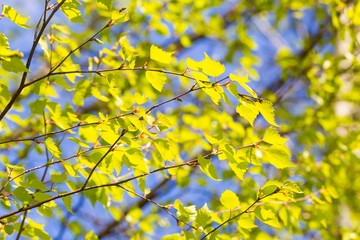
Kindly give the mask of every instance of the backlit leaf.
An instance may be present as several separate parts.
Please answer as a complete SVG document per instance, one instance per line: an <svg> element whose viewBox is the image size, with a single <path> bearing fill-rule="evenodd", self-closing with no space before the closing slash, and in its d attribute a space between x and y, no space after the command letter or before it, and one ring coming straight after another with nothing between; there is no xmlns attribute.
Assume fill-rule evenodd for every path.
<svg viewBox="0 0 360 240"><path fill-rule="evenodd" d="M59 148L54 142L52 138L47 138L45 141L46 148L50 151L50 153L54 155L55 157L59 158L61 153L62 153Z"/></svg>
<svg viewBox="0 0 360 240"><path fill-rule="evenodd" d="M220 198L220 203L221 201L222 205L229 209L233 209L234 208L239 207L240 203L238 198L236 194L230 190L225 190L222 194Z"/></svg>
<svg viewBox="0 0 360 240"><path fill-rule="evenodd" d="M254 211L257 218L262 222L268 225L278 228L282 227L281 223L278 220L277 216L271 209L267 209L264 207L259 206L261 207L256 207Z"/></svg>
<svg viewBox="0 0 360 240"><path fill-rule="evenodd" d="M216 181L221 181L218 176L216 170L215 166L212 164L210 160L206 159L201 155L198 156L198 161L200 165L200 168L207 176Z"/></svg>
<svg viewBox="0 0 360 240"><path fill-rule="evenodd" d="M231 169L236 175L240 180L243 180L244 175L246 172L248 168L248 163L246 162L229 162L229 165Z"/></svg>
<svg viewBox="0 0 360 240"><path fill-rule="evenodd" d="M98 0L96 1L104 6L109 10L112 8L112 2L114 1L110 0Z"/></svg>
<svg viewBox="0 0 360 240"><path fill-rule="evenodd" d="M290 160L291 154L287 147L283 145L274 145L270 147L263 151L262 150L264 159L273 165L277 168L283 168L295 166L294 165Z"/></svg>
<svg viewBox="0 0 360 240"><path fill-rule="evenodd" d="M244 76L245 77L240 77L236 75L232 74L229 75L229 76L231 80L232 80L240 84L244 89L244 90L250 94L251 94L252 97L257 98L257 95L255 91L249 87L246 83L249 82L248 75Z"/></svg>
<svg viewBox="0 0 360 240"><path fill-rule="evenodd" d="M8 38L4 35L6 34L0 33L0 57L17 57L19 58L23 57L23 54L17 50L10 50L10 45L8 41ZM0 58L1 59L3 58Z"/></svg>
<svg viewBox="0 0 360 240"><path fill-rule="evenodd" d="M85 23L85 22L82 18L81 12L79 9L80 3L76 0L67 0L61 7L62 12L67 16L67 18L73 22L80 23Z"/></svg>
<svg viewBox="0 0 360 240"><path fill-rule="evenodd" d="M240 220L239 218L238 223L239 227L247 229L256 228L257 226L258 225L254 224L254 220L248 217L240 217Z"/></svg>
<svg viewBox="0 0 360 240"><path fill-rule="evenodd" d="M112 14L111 19L115 22L125 22L129 20L129 16L127 11L125 10L127 9L119 9L121 10L116 10L112 11ZM107 0L100 0L103 1L109 1Z"/></svg>
<svg viewBox="0 0 360 240"><path fill-rule="evenodd" d="M211 223L212 219L212 215L211 212L208 207L206 203L197 211L197 214L195 222L197 223L197 225L205 227L207 224Z"/></svg>
<svg viewBox="0 0 360 240"><path fill-rule="evenodd" d="M6 5L2 5L2 14L10 20L19 26L23 28L30 28L26 24L29 19L29 17L27 17L27 18L20 15L15 9L10 6Z"/></svg>
<svg viewBox="0 0 360 240"><path fill-rule="evenodd" d="M259 111L256 105L250 101L242 101L236 108L236 112L240 114L240 116L244 118L249 122L252 127L253 125L255 120L259 113Z"/></svg>
<svg viewBox="0 0 360 240"><path fill-rule="evenodd" d="M61 198L63 202L66 209L71 213L73 213L72 206L72 200L71 196L67 196L62 198Z"/></svg>
<svg viewBox="0 0 360 240"><path fill-rule="evenodd" d="M205 53L204 52L205 58L205 59L201 61L199 65L203 72L208 75L214 77L216 77L222 74L225 70L225 66L219 62L212 59Z"/></svg>
<svg viewBox="0 0 360 240"><path fill-rule="evenodd" d="M172 62L174 58L173 59L172 54L175 52L168 52L163 50L157 46L153 45L150 48L150 58L153 60L163 63L168 64Z"/></svg>
<svg viewBox="0 0 360 240"><path fill-rule="evenodd" d="M190 58L187 58L186 60L186 64L189 69L195 70L199 70L199 66L198 62L197 62L194 60Z"/></svg>
<svg viewBox="0 0 360 240"><path fill-rule="evenodd" d="M23 202L26 201L30 201L32 198L30 194L28 192L24 187L20 186L21 187L18 187L12 192L13 196L17 198L18 199Z"/></svg>
<svg viewBox="0 0 360 240"><path fill-rule="evenodd" d="M163 87L165 84L167 78L165 73L149 71L146 71L146 78L154 88L160 92L162 91Z"/></svg>
<svg viewBox="0 0 360 240"><path fill-rule="evenodd" d="M29 72L25 65L24 64L21 60L21 59L17 57L13 57L7 60L3 59L2 62L2 66L6 71L18 73L21 72Z"/></svg>
<svg viewBox="0 0 360 240"><path fill-rule="evenodd" d="M275 117L274 110L273 106L271 102L266 100L263 100L263 101L255 103L257 108L264 118L268 123L274 126L278 126L278 125L275 121Z"/></svg>
<svg viewBox="0 0 360 240"><path fill-rule="evenodd" d="M184 222L191 222L195 220L197 215L196 207L194 205L188 206L184 206L180 200L178 198L174 203L173 205L177 212L176 214L178 218Z"/></svg>
<svg viewBox="0 0 360 240"><path fill-rule="evenodd" d="M79 106L83 106L84 105L84 101L86 96L86 93L88 93L88 89L91 83L89 80L81 80L83 81L79 81L76 86L73 99L73 103Z"/></svg>
<svg viewBox="0 0 360 240"><path fill-rule="evenodd" d="M263 140L266 142L273 144L280 144L280 145L284 144L287 140L279 135L279 134L275 128L271 126L272 127L267 128L265 132Z"/></svg>

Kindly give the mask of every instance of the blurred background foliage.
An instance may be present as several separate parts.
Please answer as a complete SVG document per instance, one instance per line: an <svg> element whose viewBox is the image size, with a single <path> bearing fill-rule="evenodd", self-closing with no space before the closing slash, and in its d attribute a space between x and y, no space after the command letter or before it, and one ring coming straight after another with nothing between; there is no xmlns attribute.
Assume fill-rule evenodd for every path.
<svg viewBox="0 0 360 240"><path fill-rule="evenodd" d="M235 192L240 200L240 209L245 209L256 199L259 189L269 180L292 181L297 183L303 191L292 196L297 201L266 199L254 210L257 218L261 218L256 209L264 209L276 215L255 221L254 227L249 223L255 220L252 212L224 226L218 231L218 239L358 239L360 230L360 184L356 179L360 174L360 136L359 131L360 107L359 45L360 37L360 3L356 1L326 0L230 1L206 0L190 1L113 1L109 0L81 1L69 0L62 6L63 15L58 13L40 41L30 68L29 82L47 74L50 66L55 66L61 59L108 23L115 9L126 8L120 23L104 30L92 41L73 54L59 67L59 71L118 69L122 70L102 73L55 75L36 82L25 89L1 124L1 142L11 139L31 138L38 135L71 127L83 122L106 121L110 118L116 118L116 124L102 124L99 145L109 147L114 141L112 133L132 125L141 130L136 119L115 117L130 111L141 117L147 109L191 89L193 80L169 74L162 92L157 91L146 78L145 68L156 68L179 73L188 72L186 57L199 61L204 58L203 52L226 66L225 76L232 72L240 76L248 74L251 81L250 85L260 97L273 102L279 133L288 139L287 143L292 155L293 167L281 169L263 163L261 147L245 153L250 165L242 180L223 161L213 160L221 182L214 181L197 168L180 168L176 171L149 177L145 183L129 183L126 187L148 193L147 197L163 205L172 203L179 212L182 205L174 199L180 199L184 205L195 205L200 209L205 203L213 212L213 222L222 223L233 214L226 212L219 199L226 188ZM153 146L151 137L141 137L136 129L129 131L124 141L132 149L128 154L138 162L126 165L140 165L144 154L150 169L162 167L166 159L180 163L216 149L216 138L239 147L259 141L269 125L260 116L253 126L235 111L236 99L229 96L229 104L222 100L217 106L204 91L197 91L155 109L146 118L158 132L159 141ZM29 214L30 218L43 224L46 232L55 239L79 236L95 237L89 230L106 239L155 239L172 233L191 232L188 226L177 225L171 217L143 199L125 195L118 188L88 192L73 198L73 214L68 214L69 203L59 202L48 215L45 208ZM99 138L99 125L89 125L73 129L67 134L57 134L52 137L63 158L73 156L68 167L55 165L44 176L44 189L53 189L49 184L57 184L57 193L75 189L81 185L86 174L85 167L91 167L107 150L92 145ZM9 171L20 173L26 169L42 165L51 160L49 150L53 143L48 142L46 147L33 141L3 143L0 147L2 162L2 187L8 179ZM0 23L10 44L11 54L28 56L32 42L32 30L18 27L3 17ZM4 108L19 84L21 70L10 70L0 67L0 108ZM35 1L31 11L25 7L33 3L8 2L20 13L31 17L28 24L33 30L43 10L41 1ZM149 49L152 44L173 53L175 57L169 65L150 60ZM7 202L7 192L13 192L16 186L9 184L3 188L2 214L15 207ZM43 169L17 179L19 185L35 181L44 174ZM105 175L125 166L121 165L99 170ZM35 223L29 222L27 236L34 236ZM11 229L5 229L8 234L19 229L21 217ZM110 181L99 173L96 184ZM91 149L78 157L79 149ZM175 233L166 239L181 239ZM186 233L189 239L200 236ZM53 217L45 223L42 216ZM121 176L132 172L122 169ZM266 218L278 221L267 223ZM136 67L137 71L123 69ZM170 140L165 144L160 138Z"/></svg>

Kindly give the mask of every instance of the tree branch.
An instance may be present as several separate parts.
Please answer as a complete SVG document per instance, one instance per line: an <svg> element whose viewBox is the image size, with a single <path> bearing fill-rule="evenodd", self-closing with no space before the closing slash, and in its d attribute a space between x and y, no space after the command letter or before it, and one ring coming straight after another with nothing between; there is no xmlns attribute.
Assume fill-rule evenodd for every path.
<svg viewBox="0 0 360 240"><path fill-rule="evenodd" d="M122 137L129 131L124 129L123 129L120 135L117 139L108 150L100 159L96 164L91 170L86 180L81 188L81 189L85 189L92 175L98 166L105 158L111 151L113 151L114 146L116 145L121 138Z"/></svg>
<svg viewBox="0 0 360 240"><path fill-rule="evenodd" d="M49 17L43 24L36 39L34 39L33 43L28 59L27 58L26 68L29 69L30 67L35 50L45 29L54 15L60 8L65 2L67 0L63 0L59 3L58 3L49 16ZM4 117L11 108L14 103L21 93L22 91L25 87L25 83L28 72L26 72L28 71L24 72L22 76L21 81L18 88L13 95L11 99L4 109L0 114L0 123Z"/></svg>
<svg viewBox="0 0 360 240"><path fill-rule="evenodd" d="M201 240L206 239L207 235L208 236L217 230L231 221L237 218L246 213L248 213L251 208L255 205L262 200L279 192L279 189L276 189L275 191L269 194L262 197L258 197L252 204L243 211L240 213L230 218L219 225L218 226L214 228L209 232L202 237Z"/></svg>

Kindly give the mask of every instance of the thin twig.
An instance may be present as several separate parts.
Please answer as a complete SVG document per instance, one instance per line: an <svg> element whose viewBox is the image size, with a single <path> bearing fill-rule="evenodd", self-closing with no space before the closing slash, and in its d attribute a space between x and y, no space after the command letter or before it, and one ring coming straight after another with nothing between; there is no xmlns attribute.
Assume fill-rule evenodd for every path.
<svg viewBox="0 0 360 240"><path fill-rule="evenodd" d="M246 213L248 213L251 208L259 202L264 199L268 197L277 193L278 193L279 189L276 189L275 191L269 194L262 197L258 197L252 204L243 211L240 213L232 217L220 224L202 237L201 240L206 239L207 235L208 236L217 230L231 221L237 218Z"/></svg>
<svg viewBox="0 0 360 240"><path fill-rule="evenodd" d="M52 71L45 75L35 79L31 81L26 84L26 87L51 76L57 75L74 74L91 74L91 73L95 74L99 74L108 72L121 71L141 71L158 72L172 75L184 77L192 80L196 80L196 79L183 73L168 71L160 69L150 68L139 67L129 68L123 68L119 67L121 68L102 69L98 70L75 70L71 71L55 72Z"/></svg>
<svg viewBox="0 0 360 240"><path fill-rule="evenodd" d="M108 150L100 159L96 164L91 170L86 180L81 188L81 189L85 189L92 175L98 166L108 154L112 151L113 151L114 146L116 145L121 138L122 137L129 131L125 129L123 129L121 133L114 143L112 145Z"/></svg>
<svg viewBox="0 0 360 240"><path fill-rule="evenodd" d="M168 207L162 205L156 202L151 199L150 199L145 196L143 196L135 192L120 185L117 185L118 187L123 189L124 190L141 198L144 200L149 202L155 205L166 212L169 215L173 218L178 222L181 222L190 227L196 230L198 230L199 229L186 222L181 220L178 218L168 210Z"/></svg>
<svg viewBox="0 0 360 240"><path fill-rule="evenodd" d="M42 26L38 34L36 39L34 39L32 47L30 51L28 59L27 58L26 68L29 69L37 46L43 33L50 21L54 15L65 2L67 0L63 0L55 6L48 18ZM3 121L2 120L20 95L22 91L25 87L25 83L28 72L29 71L25 71L22 76L20 83L17 89L13 95L11 99L0 114L0 121Z"/></svg>
<svg viewBox="0 0 360 240"><path fill-rule="evenodd" d="M19 240L24 229L24 225L28 210L26 210L25 212L24 210L24 215L21 223L19 229L18 233L16 237L16 240Z"/></svg>
<svg viewBox="0 0 360 240"><path fill-rule="evenodd" d="M152 174L162 171L185 166L196 166L196 164L193 164L198 160L192 160L187 162L175 165L163 167L154 170L147 173L145 173L132 177L128 178L124 180L120 180L115 182L104 184L91 186L83 188L82 187L73 191L60 194L57 195L50 198L19 209L6 214L0 216L0 220L17 214L31 209L36 208L44 204L64 197L69 196L86 191L100 188L117 186L117 185L132 181L136 179L151 175Z"/></svg>
<svg viewBox="0 0 360 240"><path fill-rule="evenodd" d="M0 220L10 216L38 207L48 202L61 198L82 192L90 190L99 188L115 186L128 182L132 181L136 179L151 175L155 173L171 169L180 167L187 166L193 167L198 166L197 157L186 162L174 165L169 166L165 166L139 175L127 178L127 179L105 184L97 185L86 187L87 183L92 175L88 175L87 181L82 187L76 190L69 192L57 195L48 199L31 205L27 207L24 207L9 213L0 216ZM205 158L215 156L223 152L220 150L218 151L213 151L203 156ZM108 153L114 148L114 143L107 152ZM102 159L106 157L106 153L99 161L97 165L102 161ZM254 147L254 144L250 144L245 147ZM92 172L95 171L96 166L92 170Z"/></svg>

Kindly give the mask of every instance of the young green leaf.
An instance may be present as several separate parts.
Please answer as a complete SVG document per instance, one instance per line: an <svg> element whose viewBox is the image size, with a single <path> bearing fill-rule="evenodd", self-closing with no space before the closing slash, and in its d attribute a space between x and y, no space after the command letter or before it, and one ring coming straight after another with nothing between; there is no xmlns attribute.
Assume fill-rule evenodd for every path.
<svg viewBox="0 0 360 240"><path fill-rule="evenodd" d="M243 180L244 175L246 172L248 168L248 163L246 162L230 162L229 160L229 165L231 169L236 175L240 180Z"/></svg>
<svg viewBox="0 0 360 240"><path fill-rule="evenodd" d="M12 193L13 196L23 202L28 201L30 201L32 198L28 191L23 187L21 186L19 187L17 187Z"/></svg>
<svg viewBox="0 0 360 240"><path fill-rule="evenodd" d="M3 69L10 72L16 72L14 73L24 72L28 72L29 74L29 71L19 57L13 57L11 58L6 60L4 59L1 61Z"/></svg>
<svg viewBox="0 0 360 240"><path fill-rule="evenodd" d="M184 222L191 222L195 220L197 215L196 207L194 205L188 206L185 207L179 199L177 199L174 203L173 205L177 212L176 214L179 219Z"/></svg>
<svg viewBox="0 0 360 240"><path fill-rule="evenodd" d="M113 22L113 24L117 22L125 22L129 20L129 16L127 10L123 8L124 9L116 10L112 11L112 14L111 18ZM101 1L106 1L104 0L103 0ZM107 1L109 0L105 0Z"/></svg>
<svg viewBox="0 0 360 240"><path fill-rule="evenodd" d="M62 198L61 198L63 202L66 209L71 213L73 213L72 206L72 198L71 196L67 196Z"/></svg>
<svg viewBox="0 0 360 240"><path fill-rule="evenodd" d="M19 57L19 58L23 57L23 53L22 53L17 50L10 50L10 45L8 41L8 39L5 34L1 33L0 34L0 57Z"/></svg>
<svg viewBox="0 0 360 240"><path fill-rule="evenodd" d="M205 53L204 52L205 58L205 59L200 62L202 71L206 74L213 77L216 77L222 74L225 70L225 66L219 62L212 59Z"/></svg>
<svg viewBox="0 0 360 240"><path fill-rule="evenodd" d="M257 218L262 222L269 225L280 229L281 225L275 213L270 209L266 209L265 207L259 206L257 207L256 207L254 211Z"/></svg>
<svg viewBox="0 0 360 240"><path fill-rule="evenodd" d="M50 152L52 154L57 158L60 158L60 154L62 153L59 148L54 142L52 138L47 138L45 141L45 145L46 147Z"/></svg>
<svg viewBox="0 0 360 240"><path fill-rule="evenodd" d="M172 62L174 58L173 59L172 54L175 52L168 52L163 50L157 46L153 45L150 48L150 58L153 60L163 63L168 64Z"/></svg>
<svg viewBox="0 0 360 240"><path fill-rule="evenodd" d="M254 121L259 113L259 111L255 104L250 101L242 101L236 108L236 112L240 114L240 116L244 118L249 122L252 127L254 123Z"/></svg>
<svg viewBox="0 0 360 240"><path fill-rule="evenodd" d="M222 194L220 198L220 201L224 207L225 206L228 209L233 209L237 207L239 207L240 203L238 198L236 194L230 190L225 190Z"/></svg>
<svg viewBox="0 0 360 240"><path fill-rule="evenodd" d="M6 5L2 5L2 14L10 20L19 26L23 28L30 28L26 24L29 19L29 17L27 17L27 18L20 15L15 9L10 6Z"/></svg>
<svg viewBox="0 0 360 240"><path fill-rule="evenodd" d="M57 183L63 182L67 179L67 175L65 173L61 174L57 172L52 172L51 174L51 178L52 182Z"/></svg>
<svg viewBox="0 0 360 240"><path fill-rule="evenodd" d="M218 175L217 174L215 166L211 163L211 161L206 159L201 155L198 156L198 161L200 165L200 168L207 176L216 181L220 181L223 179L219 179Z"/></svg>
<svg viewBox="0 0 360 240"><path fill-rule="evenodd" d="M79 9L80 3L76 0L67 0L61 7L62 12L66 15L67 18L73 22L78 23L85 23L85 22L82 18L81 12Z"/></svg>
<svg viewBox="0 0 360 240"><path fill-rule="evenodd" d="M249 217L243 216L245 217L241 217L238 221L238 225L239 227L247 229L256 228L257 226L258 225L254 224L254 220Z"/></svg>
<svg viewBox="0 0 360 240"><path fill-rule="evenodd" d="M266 100L262 100L264 101L259 102L261 101L256 102L255 104L257 108L264 118L268 123L274 126L279 126L275 121L275 117L274 110L273 106L271 102Z"/></svg>
<svg viewBox="0 0 360 240"><path fill-rule="evenodd" d="M111 10L113 2L112 0L97 0L97 2L104 6L109 10Z"/></svg>
<svg viewBox="0 0 360 240"><path fill-rule="evenodd" d="M252 97L257 98L257 93L245 83L249 82L248 75L247 75L243 77L236 76L235 74L230 74L229 77L231 80L236 82L240 84L244 89L245 90L250 94L251 94Z"/></svg>
<svg viewBox="0 0 360 240"><path fill-rule="evenodd" d="M163 87L164 86L167 79L165 73L149 71L146 71L146 78L154 88L160 92L162 91Z"/></svg>
<svg viewBox="0 0 360 240"><path fill-rule="evenodd" d="M195 70L199 70L199 62L196 61L190 58L187 58L186 60L186 64L189 69Z"/></svg>
<svg viewBox="0 0 360 240"><path fill-rule="evenodd" d="M291 155L291 154L288 148L284 145L274 145L264 150L266 151L262 151L264 159L273 165L277 168L281 168L280 169L294 166L290 159Z"/></svg>
<svg viewBox="0 0 360 240"><path fill-rule="evenodd" d="M275 128L271 126L272 127L267 128L265 132L263 140L268 143L273 144L283 145L287 140L279 135L279 134Z"/></svg>
<svg viewBox="0 0 360 240"><path fill-rule="evenodd" d="M205 203L197 212L197 217L196 215L195 223L199 226L205 227L207 224L211 223L212 219L212 215L210 210L209 209L207 205L207 203Z"/></svg>
<svg viewBox="0 0 360 240"><path fill-rule="evenodd" d="M303 192L299 186L295 183L290 181L286 181L282 187L284 189L286 189L296 193L303 193Z"/></svg>

